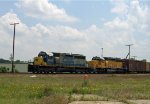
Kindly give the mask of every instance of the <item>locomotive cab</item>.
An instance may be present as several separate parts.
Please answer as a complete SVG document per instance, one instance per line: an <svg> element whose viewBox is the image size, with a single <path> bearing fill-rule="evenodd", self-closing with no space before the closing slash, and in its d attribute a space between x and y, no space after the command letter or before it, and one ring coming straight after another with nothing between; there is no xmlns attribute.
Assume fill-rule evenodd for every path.
<svg viewBox="0 0 150 104"><path fill-rule="evenodd" d="M35 57L34 60L33 64L36 65L47 65L45 61L44 63L43 57L39 56L37 57Z"/></svg>

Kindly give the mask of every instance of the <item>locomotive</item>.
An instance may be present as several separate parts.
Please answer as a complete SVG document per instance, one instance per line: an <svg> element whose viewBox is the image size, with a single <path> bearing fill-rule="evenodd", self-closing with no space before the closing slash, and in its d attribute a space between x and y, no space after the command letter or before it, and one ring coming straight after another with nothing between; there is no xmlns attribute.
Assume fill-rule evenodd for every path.
<svg viewBox="0 0 150 104"><path fill-rule="evenodd" d="M97 73L106 72L110 71L113 72L126 72L126 70L123 65L124 65L124 64L123 60L119 59L120 58L105 57L103 58L105 59L103 59L99 57L95 56L96 57L93 57L91 61L88 62L88 67L91 69L95 69Z"/></svg>
<svg viewBox="0 0 150 104"><path fill-rule="evenodd" d="M38 56L34 58L34 60L32 64L28 64L28 72L37 73L60 73L64 72L71 73L111 73L129 73L133 72L140 73L146 73L150 72L150 64L149 62L136 60L130 59L122 59L118 58L106 57L101 58L96 56L91 59L93 60L88 61L86 60L86 56L80 54L64 53L52 52L52 55L49 55L45 52L41 51L38 55Z"/></svg>
<svg viewBox="0 0 150 104"><path fill-rule="evenodd" d="M81 72L85 72L89 70L87 70L87 66L86 57L84 55L78 54L62 53L52 52L52 55L48 55L47 53L42 51L42 52L39 53L37 57L34 58L33 65L29 64L28 67L28 72L39 73L47 73L52 72L50 73L57 72L71 72L69 73L77 72L75 73Z"/></svg>

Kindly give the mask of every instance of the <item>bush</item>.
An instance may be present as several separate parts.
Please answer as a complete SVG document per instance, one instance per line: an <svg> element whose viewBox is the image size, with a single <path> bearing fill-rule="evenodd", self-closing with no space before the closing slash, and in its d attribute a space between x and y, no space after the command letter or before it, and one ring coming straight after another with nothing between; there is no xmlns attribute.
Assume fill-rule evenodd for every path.
<svg viewBox="0 0 150 104"><path fill-rule="evenodd" d="M68 97L65 95L57 94L53 94L49 96L45 96L38 100L37 99L30 103L33 104L68 104L69 100L68 102Z"/></svg>
<svg viewBox="0 0 150 104"><path fill-rule="evenodd" d="M5 72L9 72L9 68L3 67L1 65L0 70L0 72L5 73Z"/></svg>

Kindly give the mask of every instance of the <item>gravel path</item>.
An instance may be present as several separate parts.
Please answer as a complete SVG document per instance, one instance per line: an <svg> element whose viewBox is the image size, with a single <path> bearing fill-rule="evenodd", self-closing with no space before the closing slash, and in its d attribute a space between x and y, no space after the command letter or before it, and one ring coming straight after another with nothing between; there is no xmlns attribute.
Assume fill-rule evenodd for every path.
<svg viewBox="0 0 150 104"><path fill-rule="evenodd" d="M75 101L68 104L128 104L126 103L114 101ZM132 104L150 104L150 100L130 100L127 102L130 102Z"/></svg>
<svg viewBox="0 0 150 104"><path fill-rule="evenodd" d="M150 104L150 100L129 100L129 102L132 102L134 104Z"/></svg>
<svg viewBox="0 0 150 104"><path fill-rule="evenodd" d="M68 104L126 104L121 102L120 102L106 101L75 101L71 103Z"/></svg>
<svg viewBox="0 0 150 104"><path fill-rule="evenodd" d="M129 103L134 104L150 104L150 100L129 100L125 101L128 103L117 101L118 100L109 99L109 100L106 98L101 96L89 94L84 95L80 94L73 94L72 96L73 102L69 103L70 104L131 104ZM83 100L85 101L82 101Z"/></svg>

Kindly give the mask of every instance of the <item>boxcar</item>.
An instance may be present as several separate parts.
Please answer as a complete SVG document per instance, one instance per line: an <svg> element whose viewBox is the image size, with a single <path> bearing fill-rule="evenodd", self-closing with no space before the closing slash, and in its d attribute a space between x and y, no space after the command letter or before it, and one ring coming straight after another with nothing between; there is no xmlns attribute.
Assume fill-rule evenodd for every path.
<svg viewBox="0 0 150 104"><path fill-rule="evenodd" d="M128 71L129 72L146 72L146 62L137 60L125 60L125 65L124 66Z"/></svg>
<svg viewBox="0 0 150 104"><path fill-rule="evenodd" d="M150 62L146 62L146 72L150 72Z"/></svg>

